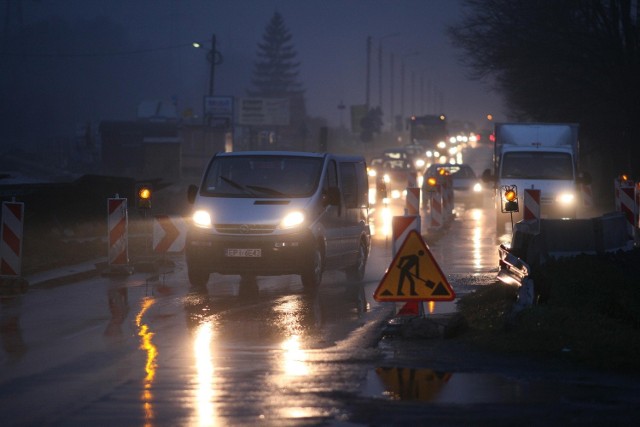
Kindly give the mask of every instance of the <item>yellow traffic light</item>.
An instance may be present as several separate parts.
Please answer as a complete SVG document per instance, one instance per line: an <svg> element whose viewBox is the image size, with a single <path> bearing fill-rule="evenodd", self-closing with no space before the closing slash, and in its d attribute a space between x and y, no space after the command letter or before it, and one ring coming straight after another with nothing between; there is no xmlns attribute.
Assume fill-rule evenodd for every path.
<svg viewBox="0 0 640 427"><path fill-rule="evenodd" d="M502 200L503 200L501 208L502 208L502 212L518 212L519 210L517 188L514 184L513 186L502 186Z"/></svg>
<svg viewBox="0 0 640 427"><path fill-rule="evenodd" d="M151 209L152 186L148 184L139 184L136 188L136 201L138 209Z"/></svg>

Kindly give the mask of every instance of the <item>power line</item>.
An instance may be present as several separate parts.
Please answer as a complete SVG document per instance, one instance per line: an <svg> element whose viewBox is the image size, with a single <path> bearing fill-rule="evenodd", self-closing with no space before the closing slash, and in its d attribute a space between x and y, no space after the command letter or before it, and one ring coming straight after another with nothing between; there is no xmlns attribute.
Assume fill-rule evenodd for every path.
<svg viewBox="0 0 640 427"><path fill-rule="evenodd" d="M138 49L125 51L82 53L62 53L58 52L52 53L35 53L13 52L0 52L0 56L9 57L44 58L70 58L105 57L135 55L183 48L189 46L193 46L192 42L182 44L153 48Z"/></svg>

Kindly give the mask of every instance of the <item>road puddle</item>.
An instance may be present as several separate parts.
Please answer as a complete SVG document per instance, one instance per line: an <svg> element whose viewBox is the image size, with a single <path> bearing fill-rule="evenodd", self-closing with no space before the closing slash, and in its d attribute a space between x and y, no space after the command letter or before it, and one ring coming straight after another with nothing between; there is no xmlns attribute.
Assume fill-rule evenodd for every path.
<svg viewBox="0 0 640 427"><path fill-rule="evenodd" d="M576 382L563 382L540 378L532 379L510 377L496 373L440 372L425 368L385 367L378 367L368 373L364 394L370 397L381 397L393 400L414 401L422 401L440 404L528 403L556 402L560 400L579 402L593 402L605 398L609 401L628 401L628 390L601 384L586 383L582 381Z"/></svg>

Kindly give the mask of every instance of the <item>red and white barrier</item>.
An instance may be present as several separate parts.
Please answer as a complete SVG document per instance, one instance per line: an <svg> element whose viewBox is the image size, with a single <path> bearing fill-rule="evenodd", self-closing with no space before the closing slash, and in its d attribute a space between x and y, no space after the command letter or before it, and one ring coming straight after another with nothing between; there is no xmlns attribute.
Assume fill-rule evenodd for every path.
<svg viewBox="0 0 640 427"><path fill-rule="evenodd" d="M157 215L154 217L153 230L153 251L156 253L179 253L183 251L185 246L187 227L186 223L182 217L171 217L167 215Z"/></svg>
<svg viewBox="0 0 640 427"><path fill-rule="evenodd" d="M127 198L108 198L108 260L109 266L125 266L129 264L128 249L128 221Z"/></svg>
<svg viewBox="0 0 640 427"><path fill-rule="evenodd" d="M630 236L635 236L635 229L637 222L637 212L635 198L635 188L626 186L622 187L621 185L618 192L620 205L620 210L624 215L626 219Z"/></svg>
<svg viewBox="0 0 640 427"><path fill-rule="evenodd" d="M451 175L446 175L442 177L443 179L442 189L443 221L447 222L453 219L454 213L454 198L453 179Z"/></svg>
<svg viewBox="0 0 640 427"><path fill-rule="evenodd" d="M541 208L540 209L541 191L538 189L524 189L524 196L523 219L526 221L536 221L534 227L535 231L539 232L540 228Z"/></svg>
<svg viewBox="0 0 640 427"><path fill-rule="evenodd" d="M439 183L433 187L433 191L430 194L430 212L429 229L436 230L442 228L444 220L443 219L443 204L442 187Z"/></svg>
<svg viewBox="0 0 640 427"><path fill-rule="evenodd" d="M421 225L420 224L420 216L416 215L407 215L403 216L394 216L392 219L392 256L396 255L397 251L406 239L410 231L415 230L420 234Z"/></svg>
<svg viewBox="0 0 640 427"><path fill-rule="evenodd" d="M405 208L407 215L420 215L419 207L420 209L420 188L415 187L411 187L406 189Z"/></svg>
<svg viewBox="0 0 640 427"><path fill-rule="evenodd" d="M540 220L540 207L541 191L538 189L524 189L524 201L523 220Z"/></svg>
<svg viewBox="0 0 640 427"><path fill-rule="evenodd" d="M418 185L417 172L409 172L408 174L407 187L413 188L414 187L418 187Z"/></svg>
<svg viewBox="0 0 640 427"><path fill-rule="evenodd" d="M0 274L11 276L21 276L23 238L24 210L24 203L18 202L2 202L2 216L0 246Z"/></svg>
<svg viewBox="0 0 640 427"><path fill-rule="evenodd" d="M635 200L636 218L637 220L635 224L636 227L640 227L640 182L637 182L635 188Z"/></svg>

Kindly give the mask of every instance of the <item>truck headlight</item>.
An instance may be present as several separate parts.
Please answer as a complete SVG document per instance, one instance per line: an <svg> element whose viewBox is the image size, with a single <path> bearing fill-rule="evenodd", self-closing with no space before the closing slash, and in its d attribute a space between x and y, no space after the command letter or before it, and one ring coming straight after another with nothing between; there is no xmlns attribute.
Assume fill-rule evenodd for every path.
<svg viewBox="0 0 640 427"><path fill-rule="evenodd" d="M210 214L204 210L198 210L193 213L192 218L194 224L199 227L204 228L211 228L212 223Z"/></svg>
<svg viewBox="0 0 640 427"><path fill-rule="evenodd" d="M300 211L294 211L287 214L283 219L280 224L280 228L285 229L292 228L297 226L303 223L305 219L304 213Z"/></svg>
<svg viewBox="0 0 640 427"><path fill-rule="evenodd" d="M574 203L575 195L572 193L560 193L556 198L557 202L563 205L569 205Z"/></svg>

